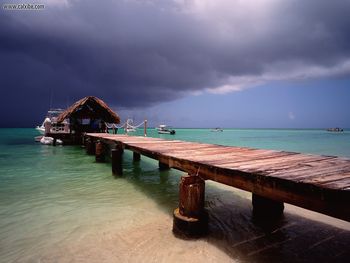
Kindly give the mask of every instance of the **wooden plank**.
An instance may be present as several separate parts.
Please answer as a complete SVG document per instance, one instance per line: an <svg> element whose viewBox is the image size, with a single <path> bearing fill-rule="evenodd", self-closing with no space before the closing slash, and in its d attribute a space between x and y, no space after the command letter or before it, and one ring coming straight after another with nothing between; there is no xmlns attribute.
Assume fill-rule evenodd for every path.
<svg viewBox="0 0 350 263"><path fill-rule="evenodd" d="M308 178L304 180L302 180L302 182L307 183L314 183L318 185L325 185L332 182L339 181L344 180L342 179L350 178L350 172L347 172L339 174L334 174L323 176L319 176L315 178Z"/></svg>
<svg viewBox="0 0 350 263"><path fill-rule="evenodd" d="M258 154L250 156L238 156L230 154L226 154L228 155L217 155L217 158L211 162L207 162L210 161L210 157L209 159L206 163L219 166L222 167L228 167L226 166L230 165L233 167L238 167L240 164L253 162L257 160L265 160L270 158L274 158L277 156L275 155L265 155ZM195 161L201 161L202 156L195 156L188 159Z"/></svg>
<svg viewBox="0 0 350 263"><path fill-rule="evenodd" d="M298 154L298 155L285 156L281 157L271 158L264 160L260 160L247 163L237 164L239 165L234 168L239 169L249 172L261 171L265 171L268 173L274 172L280 170L284 170L291 169L299 167L303 167L306 162L310 163L325 160L326 157L309 156L303 155Z"/></svg>
<svg viewBox="0 0 350 263"><path fill-rule="evenodd" d="M275 173L271 173L270 176L278 177L291 180L301 180L307 178L321 176L338 173L350 168L349 164L342 164L332 165L324 161L319 161L321 162L310 162L306 164L302 167L295 169L291 169L284 171L279 171Z"/></svg>
<svg viewBox="0 0 350 263"><path fill-rule="evenodd" d="M225 156L230 155L232 156L232 149L221 149L217 147L198 148L194 149L190 147L190 148L177 149L176 151L170 150L172 151L166 151L167 155L174 156L178 156L184 153L185 152L188 157L191 158L201 158L201 156L206 156L221 155L219 156L227 155Z"/></svg>
<svg viewBox="0 0 350 263"><path fill-rule="evenodd" d="M150 150L154 151L158 151L159 153L170 154L169 148L171 149L170 147L166 148L161 145L153 144L147 146L147 149ZM188 145L184 144L186 145L181 145L177 150L181 152L185 151L183 150L190 151L197 151L204 148L206 148L209 146L204 146ZM143 145L141 144L129 144L130 146L143 147Z"/></svg>
<svg viewBox="0 0 350 263"><path fill-rule="evenodd" d="M331 188L336 189L343 189L349 192L350 192L350 177L348 177L338 180L332 181L322 184L323 187Z"/></svg>
<svg viewBox="0 0 350 263"><path fill-rule="evenodd" d="M220 167L231 168L235 168L235 169L241 165L246 165L253 164L259 161L264 162L262 163L269 161L267 160L272 160L275 158L280 158L292 155L296 154L295 153L281 152L280 153L264 154L255 154L239 156L235 158L233 156L224 160L216 162L215 165L219 166Z"/></svg>

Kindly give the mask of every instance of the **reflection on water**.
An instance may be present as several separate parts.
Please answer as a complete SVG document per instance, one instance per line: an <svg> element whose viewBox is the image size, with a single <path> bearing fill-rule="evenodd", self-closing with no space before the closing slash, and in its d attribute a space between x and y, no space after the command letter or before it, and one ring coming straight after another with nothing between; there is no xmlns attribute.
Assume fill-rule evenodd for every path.
<svg viewBox="0 0 350 263"><path fill-rule="evenodd" d="M85 155L84 150L78 147L50 147L38 145L16 145L4 147L0 144L2 154L0 160L0 262L182 262L347 262L349 257L350 231L349 223L290 206L286 206L285 215L274 223L257 221L252 217L251 194L212 182L206 182L206 206L209 216L209 232L206 237L196 240L180 240L172 234L172 213L178 202L178 182L182 173L175 170L159 171L157 162L145 157L138 163L132 163L132 154L126 150L124 156L124 176L118 179L111 175L111 165L107 163L95 163L94 157Z"/></svg>

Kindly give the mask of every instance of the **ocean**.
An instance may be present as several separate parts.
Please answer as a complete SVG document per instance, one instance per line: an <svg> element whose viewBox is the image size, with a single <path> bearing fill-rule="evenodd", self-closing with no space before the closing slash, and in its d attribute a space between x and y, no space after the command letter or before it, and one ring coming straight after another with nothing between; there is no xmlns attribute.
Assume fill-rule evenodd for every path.
<svg viewBox="0 0 350 263"><path fill-rule="evenodd" d="M87 156L80 146L45 146L34 142L34 137L38 135L34 129L0 129L0 262L331 262L347 262L350 255L350 223L292 206L287 205L282 219L272 226L262 225L252 219L251 194L247 192L208 181L206 185L206 199L205 206L209 214L209 234L201 239L185 240L175 237L172 233L172 213L178 204L178 181L183 173L174 169L159 171L157 161L142 156L140 163L132 163L132 153L126 151L123 157L124 175L118 178L112 176L110 163L96 163L93 156ZM339 156L350 158L350 131L346 130L342 133L332 133L324 130L262 129L226 129L222 132L213 132L209 129L176 129L176 135L158 135L154 129L148 129L148 136L209 143ZM135 135L144 135L141 129Z"/></svg>

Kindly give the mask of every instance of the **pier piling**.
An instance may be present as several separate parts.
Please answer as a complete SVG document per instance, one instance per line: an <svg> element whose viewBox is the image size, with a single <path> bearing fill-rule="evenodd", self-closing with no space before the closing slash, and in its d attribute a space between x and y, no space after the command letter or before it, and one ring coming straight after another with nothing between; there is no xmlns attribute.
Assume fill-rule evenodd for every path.
<svg viewBox="0 0 350 263"><path fill-rule="evenodd" d="M170 169L169 165L164 163L160 161L159 162L159 170L163 171L164 170L169 170Z"/></svg>
<svg viewBox="0 0 350 263"><path fill-rule="evenodd" d="M122 163L122 149L120 146L116 146L116 148L111 150L112 160L112 171L113 175L117 176L121 176L123 174Z"/></svg>
<svg viewBox="0 0 350 263"><path fill-rule="evenodd" d="M90 137L88 137L88 139L87 137L85 141L86 145L86 153L89 155L94 155L95 153L95 146L92 138Z"/></svg>
<svg viewBox="0 0 350 263"><path fill-rule="evenodd" d="M187 175L181 177L179 188L179 207L174 210L173 219L173 231L175 234L187 237L197 237L201 236L206 233L207 225L207 217L204 209L205 189L205 181L198 176Z"/></svg>
<svg viewBox="0 0 350 263"><path fill-rule="evenodd" d="M98 140L95 145L95 158L96 162L104 162L105 160L104 150L104 146L102 142Z"/></svg>
<svg viewBox="0 0 350 263"><path fill-rule="evenodd" d="M141 155L139 153L135 152L133 152L133 162L137 162L140 161L141 157Z"/></svg>

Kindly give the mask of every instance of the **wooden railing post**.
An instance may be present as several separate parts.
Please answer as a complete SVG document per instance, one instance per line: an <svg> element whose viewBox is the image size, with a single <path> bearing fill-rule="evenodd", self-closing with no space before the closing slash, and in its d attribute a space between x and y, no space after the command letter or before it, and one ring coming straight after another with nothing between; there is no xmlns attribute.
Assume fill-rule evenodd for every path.
<svg viewBox="0 0 350 263"><path fill-rule="evenodd" d="M147 120L144 120L144 135L146 138L147 134Z"/></svg>

